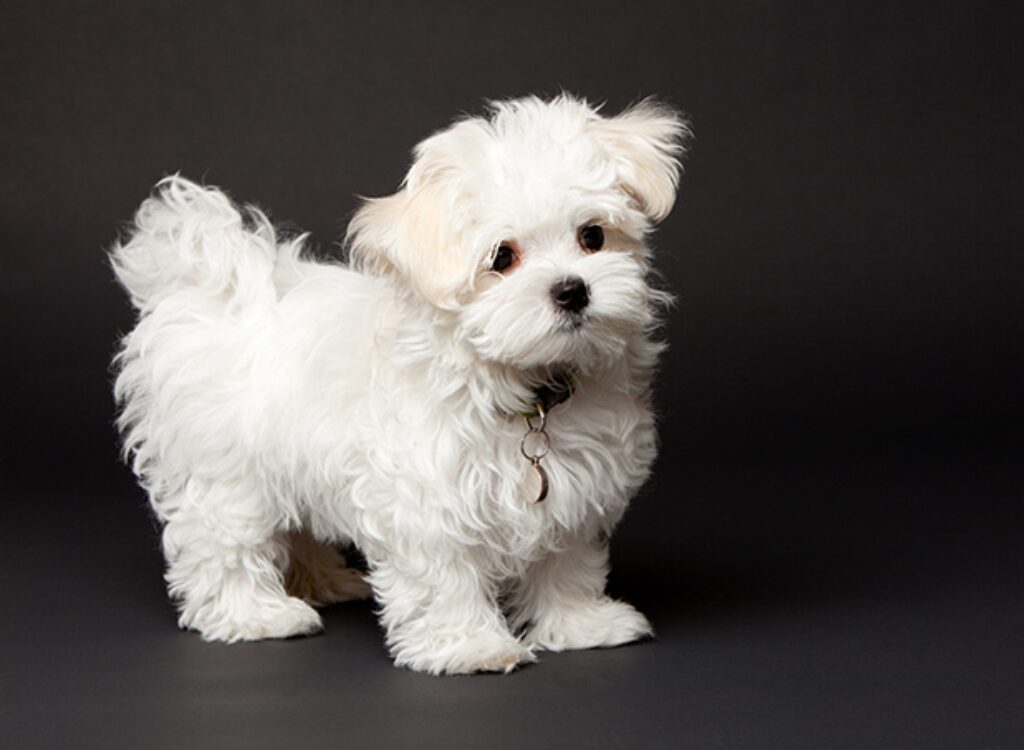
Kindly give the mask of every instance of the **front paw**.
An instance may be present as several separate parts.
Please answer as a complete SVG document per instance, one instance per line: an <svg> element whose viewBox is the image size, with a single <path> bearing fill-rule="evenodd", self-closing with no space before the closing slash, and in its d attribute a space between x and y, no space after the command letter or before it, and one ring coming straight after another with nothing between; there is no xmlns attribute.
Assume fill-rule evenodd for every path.
<svg viewBox="0 0 1024 750"><path fill-rule="evenodd" d="M511 672L519 665L537 661L533 652L510 634L485 631L465 636L444 638L434 636L420 641L403 640L392 649L396 665L436 675L447 674L469 674L479 672Z"/></svg>
<svg viewBox="0 0 1024 750"><path fill-rule="evenodd" d="M625 644L653 634L652 628L646 617L629 604L605 597L596 600L571 604L562 602L557 609L540 613L524 639L525 645L534 649L554 651L609 647Z"/></svg>

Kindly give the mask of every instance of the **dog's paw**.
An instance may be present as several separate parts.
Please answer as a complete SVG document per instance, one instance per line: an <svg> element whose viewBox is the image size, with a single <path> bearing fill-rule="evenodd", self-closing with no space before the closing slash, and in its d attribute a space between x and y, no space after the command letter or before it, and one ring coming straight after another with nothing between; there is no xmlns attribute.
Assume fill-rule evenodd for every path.
<svg viewBox="0 0 1024 750"><path fill-rule="evenodd" d="M345 567L332 570L327 580L321 580L317 595L318 601L325 603L338 603L353 600L364 600L372 598L373 594L372 588L366 581L363 573L355 568Z"/></svg>
<svg viewBox="0 0 1024 750"><path fill-rule="evenodd" d="M524 638L525 645L533 649L557 651L619 646L652 635L653 631L646 617L629 604L604 597L594 601L574 605L564 604L560 608L542 613Z"/></svg>
<svg viewBox="0 0 1024 750"><path fill-rule="evenodd" d="M483 632L460 638L432 638L420 644L406 644L394 652L396 665L437 675L444 674L469 674L481 672L511 672L518 666L536 661L534 653L509 633Z"/></svg>
<svg viewBox="0 0 1024 750"><path fill-rule="evenodd" d="M230 642L285 638L308 635L322 630L322 621L319 614L309 605L298 599L289 597L270 601L262 600L237 607L229 614L216 617L214 608L203 608L190 617L183 615L179 623L183 628L197 629L205 640Z"/></svg>
<svg viewBox="0 0 1024 750"><path fill-rule="evenodd" d="M517 640L512 639L498 644L481 644L468 651L463 657L452 665L447 671L452 674L468 674L480 672L502 672L507 674L521 665L534 662L537 657L530 649Z"/></svg>
<svg viewBox="0 0 1024 750"><path fill-rule="evenodd" d="M362 600L371 598L373 593L363 574L357 569L345 566L342 558L342 564L329 567L320 567L312 571L305 567L294 565L289 568L286 578L286 588L289 594L303 600L314 607L353 600Z"/></svg>
<svg viewBox="0 0 1024 750"><path fill-rule="evenodd" d="M291 560L284 577L286 591L292 596L303 600L314 607L358 599L372 598L372 590L359 570L347 566L346 558L332 545L318 541L307 532L295 532L288 537L291 547Z"/></svg>

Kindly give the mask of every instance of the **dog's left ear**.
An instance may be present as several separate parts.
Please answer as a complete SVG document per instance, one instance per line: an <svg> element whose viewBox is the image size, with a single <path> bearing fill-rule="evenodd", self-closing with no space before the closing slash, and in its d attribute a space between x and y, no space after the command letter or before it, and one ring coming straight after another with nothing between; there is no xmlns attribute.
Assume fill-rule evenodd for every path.
<svg viewBox="0 0 1024 750"><path fill-rule="evenodd" d="M679 112L669 106L651 99L645 99L615 117L597 119L594 124L596 138L602 143L618 172L621 187L635 200L640 210L655 222L660 222L669 214L675 202L681 170L681 160L686 151L686 145L692 134L687 122Z"/></svg>

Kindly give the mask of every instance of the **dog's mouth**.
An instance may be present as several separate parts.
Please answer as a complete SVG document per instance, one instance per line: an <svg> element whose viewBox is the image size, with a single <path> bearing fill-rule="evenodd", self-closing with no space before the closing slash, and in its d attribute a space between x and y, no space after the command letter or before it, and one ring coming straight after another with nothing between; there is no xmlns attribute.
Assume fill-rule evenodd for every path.
<svg viewBox="0 0 1024 750"><path fill-rule="evenodd" d="M560 332L571 333L578 331L585 326L588 320L587 316L582 313L561 311L559 315L556 330Z"/></svg>

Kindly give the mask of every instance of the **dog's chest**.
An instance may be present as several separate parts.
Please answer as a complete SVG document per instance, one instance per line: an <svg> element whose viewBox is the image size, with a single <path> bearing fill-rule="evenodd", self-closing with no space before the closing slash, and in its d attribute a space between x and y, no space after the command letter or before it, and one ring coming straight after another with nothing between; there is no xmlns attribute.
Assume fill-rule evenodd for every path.
<svg viewBox="0 0 1024 750"><path fill-rule="evenodd" d="M582 528L614 525L634 493L644 481L654 456L654 432L648 412L640 403L629 402L598 407L586 403L553 410L542 433L536 430L540 422L534 418L532 429L523 418L510 418L490 438L465 446L459 484L477 489L464 499L474 520L485 521L475 529L491 541L523 551L546 549L558 545L562 535ZM542 488L547 491L541 500Z"/></svg>

